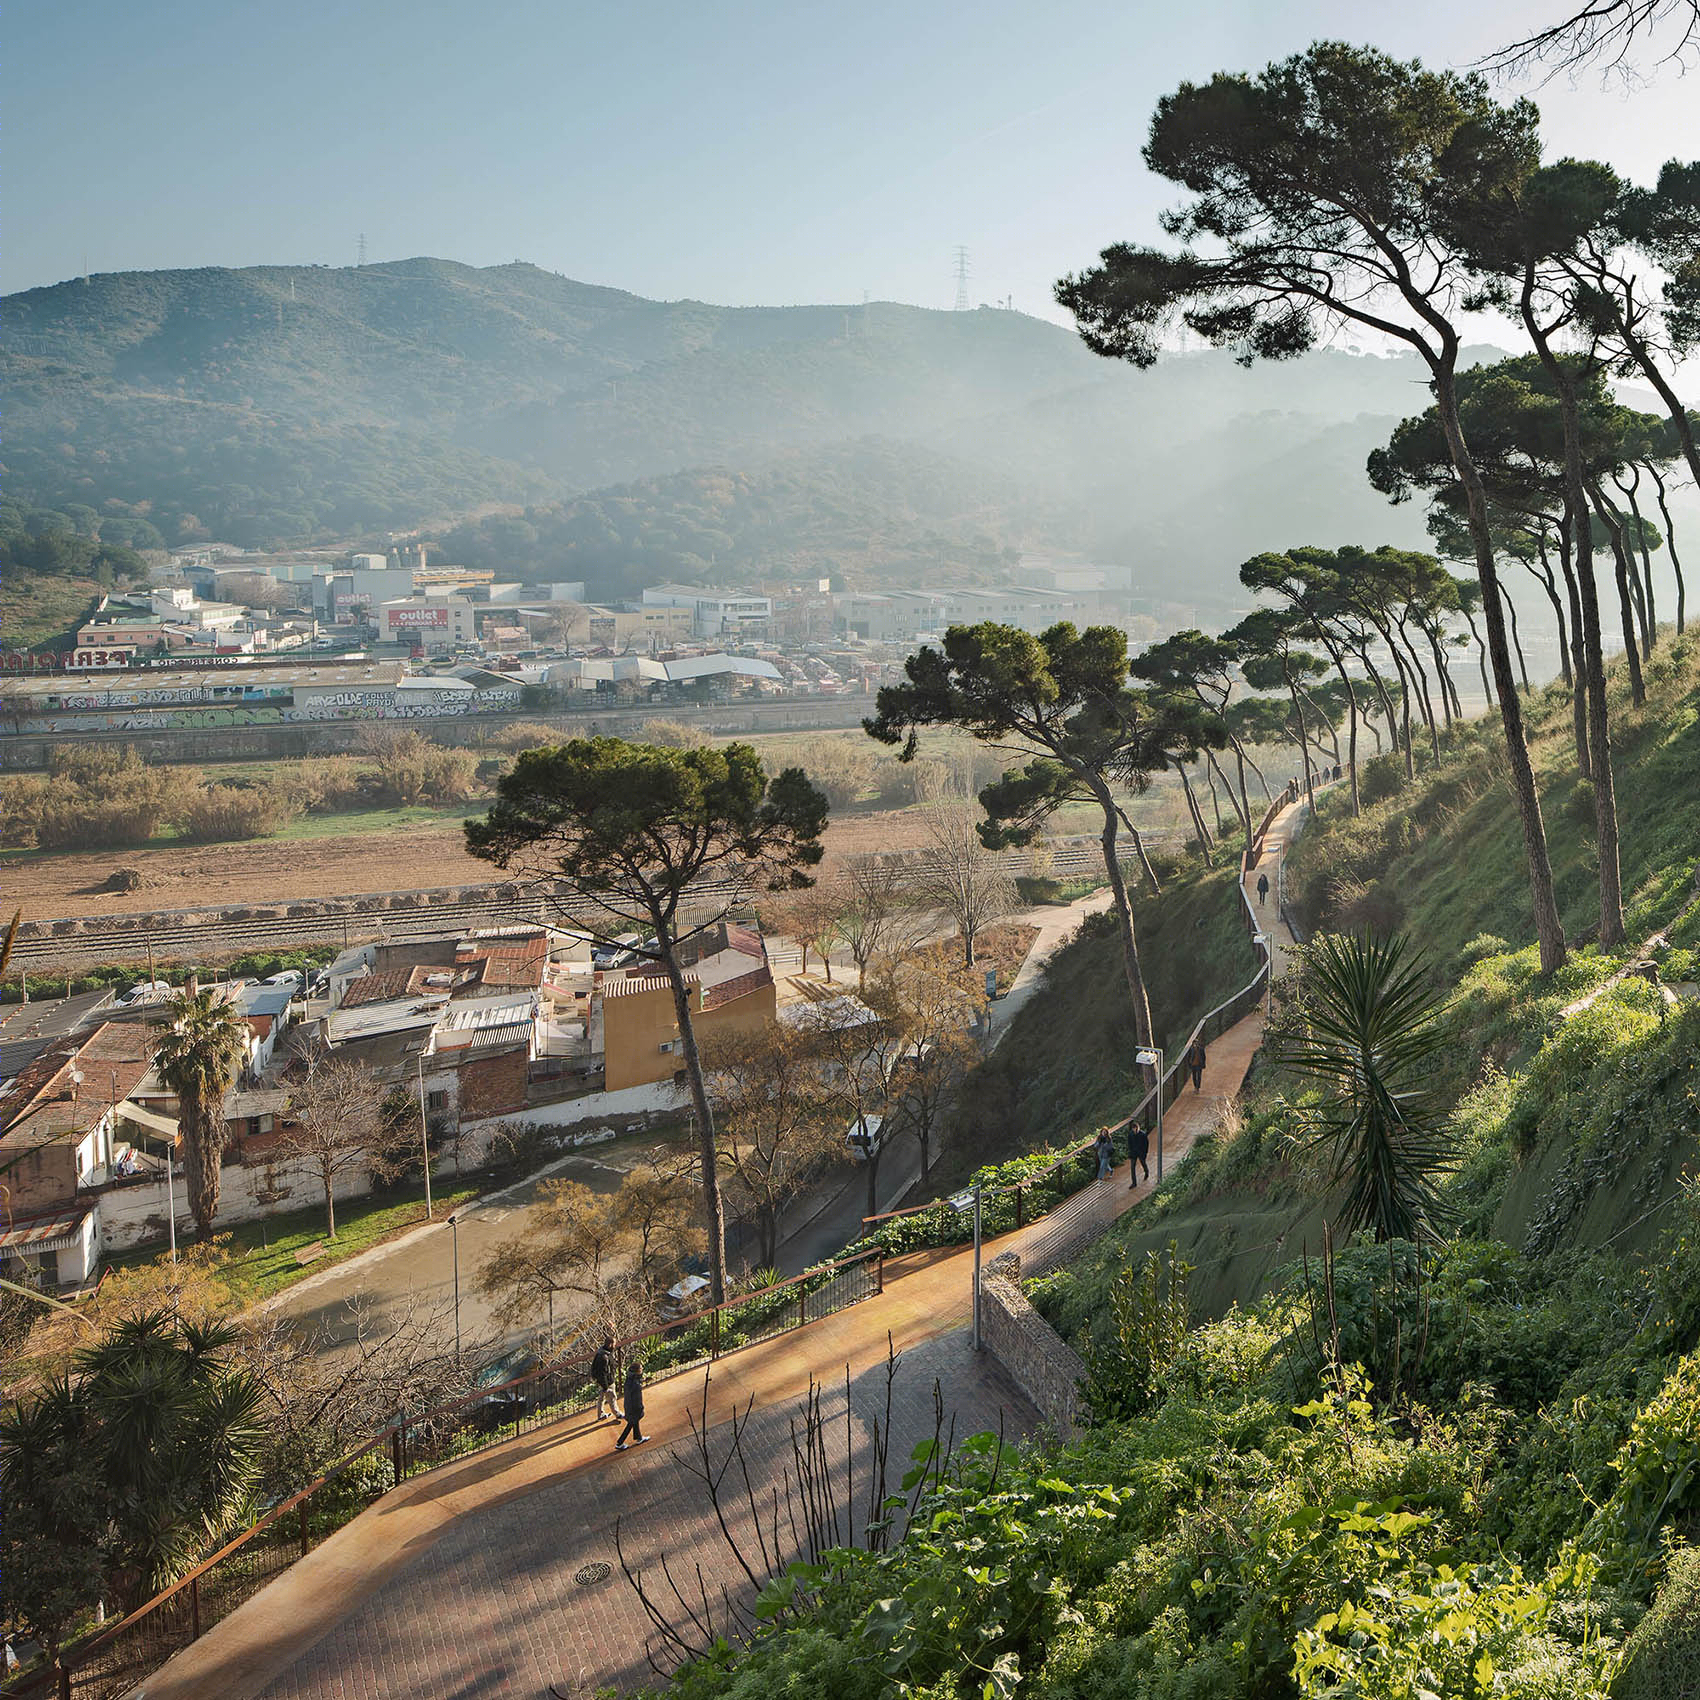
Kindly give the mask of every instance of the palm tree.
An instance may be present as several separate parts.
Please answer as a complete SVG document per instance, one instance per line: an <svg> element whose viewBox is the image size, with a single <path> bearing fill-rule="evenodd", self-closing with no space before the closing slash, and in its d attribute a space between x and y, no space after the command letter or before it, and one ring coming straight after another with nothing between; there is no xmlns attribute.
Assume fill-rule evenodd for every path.
<svg viewBox="0 0 1700 1700"><path fill-rule="evenodd" d="M235 1077L238 1064L246 1052L247 1029L236 1009L216 998L211 990L197 990L193 980L170 1004L171 1025L156 1042L153 1059L158 1077L177 1096L179 1125L184 1144L189 1203L201 1239L209 1238L219 1201L220 1173L225 1134L221 1104Z"/></svg>
<svg viewBox="0 0 1700 1700"><path fill-rule="evenodd" d="M180 1577L248 1518L262 1458L261 1391L249 1372L228 1361L240 1335L230 1322L188 1323L160 1309L128 1317L74 1360L72 1374L0 1413L0 1458L6 1469L5 1585L0 1597L55 1649L68 1628L103 1598L115 1598L128 1609Z"/></svg>
<svg viewBox="0 0 1700 1700"><path fill-rule="evenodd" d="M1322 1098L1301 1111L1309 1145L1330 1158L1330 1185L1338 1200L1336 1226L1343 1236L1370 1227L1377 1241L1435 1239L1451 1211L1439 1191L1439 1177L1455 1165L1441 1127L1442 1107L1427 1083L1447 1038L1438 1017L1439 999L1428 985L1421 956L1408 957L1408 938L1374 936L1320 936L1311 947L1301 990L1301 1031L1276 1049L1276 1062L1321 1084Z"/></svg>
<svg viewBox="0 0 1700 1700"><path fill-rule="evenodd" d="M123 1319L102 1341L78 1354L73 1399L81 1407L108 1500L108 1560L118 1594L138 1601L182 1575L244 1519L259 1469L263 1436L259 1415L261 1392L251 1376L226 1362L240 1335L232 1322L175 1320L162 1310Z"/></svg>

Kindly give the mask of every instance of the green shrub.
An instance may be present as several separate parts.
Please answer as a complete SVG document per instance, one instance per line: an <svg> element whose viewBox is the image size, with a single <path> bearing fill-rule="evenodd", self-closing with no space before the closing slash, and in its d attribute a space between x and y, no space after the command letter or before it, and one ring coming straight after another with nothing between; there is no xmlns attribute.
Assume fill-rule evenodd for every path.
<svg viewBox="0 0 1700 1700"><path fill-rule="evenodd" d="M1621 1667L1611 1689L1612 1700L1700 1700L1700 1550L1690 1546L1677 1549L1668 1557L1665 1577L1651 1607L1623 1647Z"/></svg>
<svg viewBox="0 0 1700 1700"><path fill-rule="evenodd" d="M183 836L191 842L205 843L233 841L267 836L276 832L296 818L297 808L285 792L233 785L207 785L190 797L179 815Z"/></svg>

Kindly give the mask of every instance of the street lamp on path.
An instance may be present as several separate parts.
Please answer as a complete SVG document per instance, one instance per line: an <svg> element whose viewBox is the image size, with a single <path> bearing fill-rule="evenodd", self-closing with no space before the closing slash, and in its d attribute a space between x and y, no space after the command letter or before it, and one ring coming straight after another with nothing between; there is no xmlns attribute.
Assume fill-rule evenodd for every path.
<svg viewBox="0 0 1700 1700"><path fill-rule="evenodd" d="M1157 1183L1161 1183L1163 1175L1164 1125L1164 1053L1161 1047L1137 1050L1135 1059L1138 1066L1155 1068L1156 1077L1156 1128L1157 1150Z"/></svg>
<svg viewBox="0 0 1700 1700"><path fill-rule="evenodd" d="M461 1355L460 1286L458 1254L458 1212L449 1214L447 1225L451 1227L453 1250L454 1314L457 1362Z"/></svg>

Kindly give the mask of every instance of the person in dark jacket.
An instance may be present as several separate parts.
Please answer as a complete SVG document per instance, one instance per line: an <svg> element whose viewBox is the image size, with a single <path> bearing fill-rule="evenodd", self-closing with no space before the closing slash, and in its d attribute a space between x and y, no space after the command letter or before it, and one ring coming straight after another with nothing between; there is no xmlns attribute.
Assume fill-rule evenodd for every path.
<svg viewBox="0 0 1700 1700"><path fill-rule="evenodd" d="M1139 1169L1143 1169L1143 1178L1149 1182L1150 1172L1148 1159L1149 1147L1149 1135L1142 1122L1136 1121L1130 1125L1128 1132L1128 1153L1130 1165L1130 1189L1136 1188L1140 1183Z"/></svg>
<svg viewBox="0 0 1700 1700"><path fill-rule="evenodd" d="M591 1378L598 1388L596 1421L600 1422L605 1418L604 1405L608 1419L622 1416L614 1389L616 1374L616 1353L614 1336L610 1331L604 1337L591 1362Z"/></svg>
<svg viewBox="0 0 1700 1700"><path fill-rule="evenodd" d="M633 1444L643 1444L647 1437L641 1432L641 1421L644 1410L644 1386L641 1360L634 1354L626 1370L624 1385L624 1411L625 1423L616 1443L616 1450L626 1450L629 1435Z"/></svg>
<svg viewBox="0 0 1700 1700"><path fill-rule="evenodd" d="M1266 872L1260 874L1257 884L1258 901L1261 905L1266 902L1269 890L1269 880Z"/></svg>
<svg viewBox="0 0 1700 1700"><path fill-rule="evenodd" d="M1206 1050L1201 1036L1194 1044L1188 1054L1188 1063L1195 1091L1201 1090L1202 1077L1206 1066Z"/></svg>
<svg viewBox="0 0 1700 1700"><path fill-rule="evenodd" d="M1101 1126L1097 1133L1094 1146L1097 1164L1096 1179L1102 1181L1109 1179L1112 1171L1114 1160L1113 1142L1107 1128Z"/></svg>

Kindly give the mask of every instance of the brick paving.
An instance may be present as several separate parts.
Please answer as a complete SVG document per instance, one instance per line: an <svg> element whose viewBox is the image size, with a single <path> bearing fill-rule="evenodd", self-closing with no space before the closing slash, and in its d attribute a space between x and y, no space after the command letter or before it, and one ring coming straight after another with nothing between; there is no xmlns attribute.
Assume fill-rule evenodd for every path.
<svg viewBox="0 0 1700 1700"><path fill-rule="evenodd" d="M743 1575L718 1528L704 1488L680 1461L696 1457L689 1436L682 1442L633 1450L456 1521L425 1551L390 1574L380 1589L260 1692L265 1700L400 1700L400 1696L541 1700L551 1683L566 1695L588 1695L606 1684L624 1691L654 1677L647 1655L658 1640L616 1558L615 1522L628 1562L658 1590L672 1620L684 1628L685 1617L658 1570L663 1555L684 1593L696 1597L698 1565L711 1598ZM933 1435L932 1386L940 1382L957 1437L1001 1427L1012 1442L1036 1428L1036 1414L993 1362L972 1352L966 1331L958 1330L905 1352L898 1366L888 1461L894 1486L916 1445ZM857 1461L855 1523L859 1531L865 1510L873 1423L885 1421L885 1367L875 1366L854 1377L848 1399ZM760 1492L791 1469L790 1428L802 1401L755 1411L746 1437L751 1458L767 1468L756 1478ZM822 1393L827 1449L838 1499L846 1498L846 1390L842 1380ZM732 1505L732 1526L759 1572L747 1500ZM585 1587L575 1582L574 1571L597 1559L614 1567L608 1579ZM711 1434L712 1457L726 1457L727 1430Z"/></svg>
<svg viewBox="0 0 1700 1700"><path fill-rule="evenodd" d="M577 1422L542 1430L426 1475L393 1491L148 1679L133 1700L544 1700L550 1685L577 1700L606 1685L625 1690L649 1679L653 1629L615 1561L615 1520L629 1561L653 1582L664 1553L681 1588L744 1581L702 1488L678 1462L692 1455L690 1415L704 1412L717 1458L724 1455L729 1417L749 1405L751 1476L767 1493L792 1470L791 1424L812 1377L823 1379L829 1455L840 1473L850 1449L866 1464L874 1420L885 1421L887 1343L900 1353L888 1460L898 1478L916 1442L932 1436L935 1379L960 1437L1001 1426L1011 1440L1034 1432L1038 1416L996 1364L970 1350L971 1251L917 1253L888 1263L884 1294L719 1362L709 1385L685 1376L651 1388L645 1422L653 1441L619 1456L611 1452L614 1429ZM1165 1118L1167 1163L1173 1167L1237 1092L1262 1036L1262 1013L1254 1013L1211 1045L1202 1091L1187 1091ZM1101 1229L1151 1190L1129 1188L1124 1164L1110 1180L1087 1188L1053 1218L988 1243L987 1258L1007 1249L1039 1255L1065 1225L1070 1243ZM607 1580L580 1586L573 1572L595 1560L615 1566ZM1297 811L1289 808L1272 824L1270 849L1279 854ZM733 1526L746 1539L751 1519L743 1506Z"/></svg>

